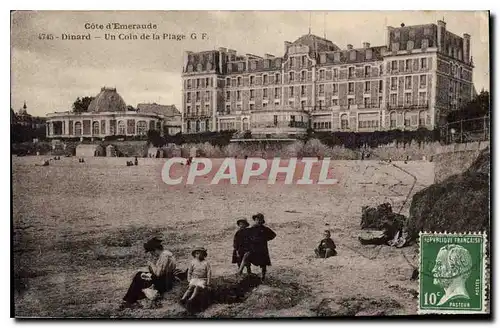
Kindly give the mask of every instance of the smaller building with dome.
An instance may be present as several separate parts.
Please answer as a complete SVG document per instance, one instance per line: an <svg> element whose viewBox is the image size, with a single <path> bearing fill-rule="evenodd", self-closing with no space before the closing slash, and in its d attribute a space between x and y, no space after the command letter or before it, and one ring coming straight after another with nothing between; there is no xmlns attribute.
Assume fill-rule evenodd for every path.
<svg viewBox="0 0 500 328"><path fill-rule="evenodd" d="M125 137L146 136L149 130L155 130L161 133L166 130L170 134L180 131L181 125L181 115L174 105L169 106L154 104L139 104L136 110L128 110L126 103L115 88L102 87L100 92L90 103L86 112L76 112L72 111L56 112L47 114L47 137L54 139L82 138L100 139L104 140L107 137Z"/></svg>

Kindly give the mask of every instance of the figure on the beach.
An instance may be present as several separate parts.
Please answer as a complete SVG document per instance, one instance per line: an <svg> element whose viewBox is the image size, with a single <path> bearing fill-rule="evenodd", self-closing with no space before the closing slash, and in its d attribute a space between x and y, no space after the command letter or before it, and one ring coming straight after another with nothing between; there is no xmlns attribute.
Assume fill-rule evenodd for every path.
<svg viewBox="0 0 500 328"><path fill-rule="evenodd" d="M248 263L261 267L262 276L262 280L265 280L267 270L267 266L271 266L271 262L268 247L268 242L274 239L276 236L275 232L266 226L265 223L264 215L260 213L251 216L255 223L252 227L248 228L249 245L250 251L244 255L239 270L240 275Z"/></svg>
<svg viewBox="0 0 500 328"><path fill-rule="evenodd" d="M188 288L185 293L181 299L181 302L190 302L194 300L203 290L210 286L211 278L211 268L210 263L206 260L207 254L207 250L202 247L197 247L192 252L193 259L188 269L188 277L189 284Z"/></svg>
<svg viewBox="0 0 500 328"><path fill-rule="evenodd" d="M193 158L194 157L189 157L187 160L186 165L189 166L191 165Z"/></svg>
<svg viewBox="0 0 500 328"><path fill-rule="evenodd" d="M49 166L49 160L43 160L41 164L35 164L35 166Z"/></svg>
<svg viewBox="0 0 500 328"><path fill-rule="evenodd" d="M248 228L250 225L247 220L242 218L237 220L237 224L240 229L234 234L232 263L236 263L239 269L241 265L243 257L249 250L250 252L249 243L249 239L248 232L250 231ZM251 272L251 264L246 262L247 273L250 274Z"/></svg>
<svg viewBox="0 0 500 328"><path fill-rule="evenodd" d="M135 157L134 161L134 165L136 165L137 167L138 163L138 159L136 155Z"/></svg>
<svg viewBox="0 0 500 328"><path fill-rule="evenodd" d="M138 301L147 297L145 293L146 290L155 290L158 298L160 296L165 292L171 289L175 279L175 275L179 272L176 268L176 261L172 253L164 248L161 238L155 237L145 243L144 247L146 254L150 256L151 261L148 261L148 266L147 270L141 270L135 275L129 288L123 300L122 307L129 307Z"/></svg>
<svg viewBox="0 0 500 328"><path fill-rule="evenodd" d="M323 237L315 251L316 256L320 258L326 258L337 255L336 248L336 246L334 242L331 238L331 234L329 230L325 230L324 233Z"/></svg>

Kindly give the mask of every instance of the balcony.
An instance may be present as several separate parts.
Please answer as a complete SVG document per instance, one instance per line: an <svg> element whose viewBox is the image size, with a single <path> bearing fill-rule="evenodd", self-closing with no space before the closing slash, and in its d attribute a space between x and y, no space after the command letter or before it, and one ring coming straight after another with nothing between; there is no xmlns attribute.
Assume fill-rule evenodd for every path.
<svg viewBox="0 0 500 328"><path fill-rule="evenodd" d="M418 104L405 104L393 105L389 103L386 104L388 110L389 109L428 109L429 105L428 103Z"/></svg>
<svg viewBox="0 0 500 328"><path fill-rule="evenodd" d="M267 121L269 122L252 122L251 124L251 128L254 129L284 129L288 128L297 129L307 129L308 127L308 123L306 122L294 121L284 121L272 122Z"/></svg>

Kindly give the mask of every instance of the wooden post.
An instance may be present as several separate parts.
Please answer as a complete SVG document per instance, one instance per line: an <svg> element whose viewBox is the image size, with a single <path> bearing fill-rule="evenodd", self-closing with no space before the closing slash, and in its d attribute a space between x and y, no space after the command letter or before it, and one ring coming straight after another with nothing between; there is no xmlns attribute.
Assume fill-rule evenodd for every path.
<svg viewBox="0 0 500 328"><path fill-rule="evenodd" d="M463 140L463 120L461 120L460 123L461 123L460 126L460 141L462 144Z"/></svg>
<svg viewBox="0 0 500 328"><path fill-rule="evenodd" d="M487 128L487 124L486 115L483 120L484 125L483 123L484 136L484 140L488 140L487 137L487 132L488 134Z"/></svg>

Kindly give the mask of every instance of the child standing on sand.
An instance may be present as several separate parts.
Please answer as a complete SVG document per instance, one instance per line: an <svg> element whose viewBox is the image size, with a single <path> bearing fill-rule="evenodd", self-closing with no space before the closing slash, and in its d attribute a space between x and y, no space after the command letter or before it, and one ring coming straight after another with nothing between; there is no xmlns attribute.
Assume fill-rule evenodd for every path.
<svg viewBox="0 0 500 328"><path fill-rule="evenodd" d="M211 277L211 268L210 263L206 260L207 254L207 250L202 247L197 247L192 252L193 260L190 265L188 269L188 276L189 286L187 290L183 296L180 302L190 301L194 300L200 291L201 290L206 288L210 285Z"/></svg>
<svg viewBox="0 0 500 328"><path fill-rule="evenodd" d="M240 229L234 234L232 263L236 263L238 265L238 269L240 268L243 257L250 250L249 245L249 238L248 234L250 230L248 229L249 225L250 225L246 219L242 218L237 220L237 224ZM251 272L251 264L246 262L247 273L250 274Z"/></svg>

